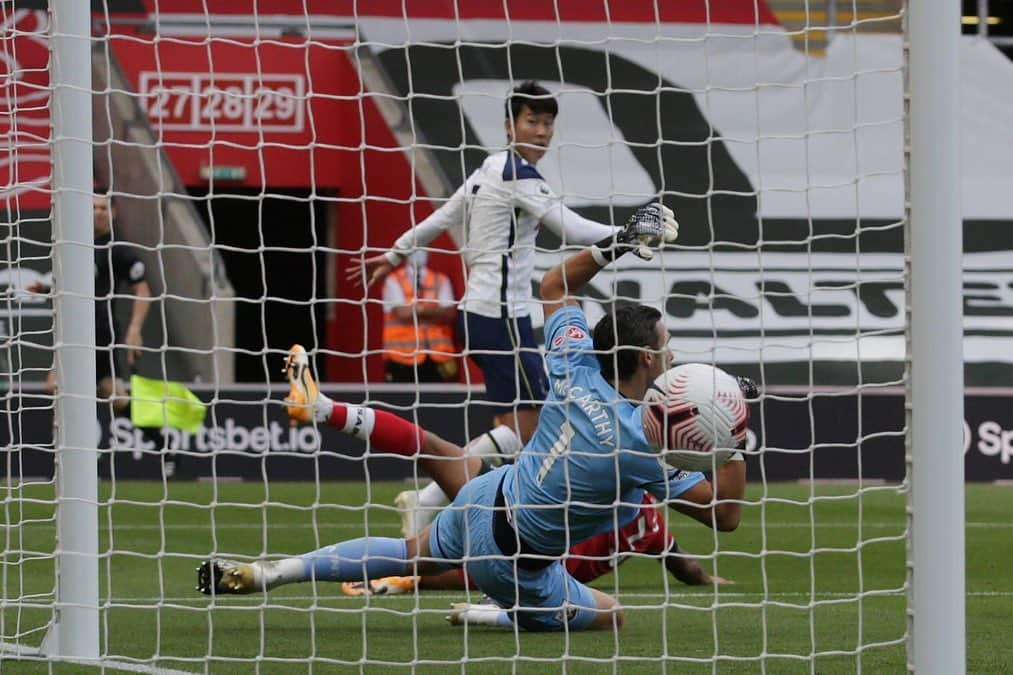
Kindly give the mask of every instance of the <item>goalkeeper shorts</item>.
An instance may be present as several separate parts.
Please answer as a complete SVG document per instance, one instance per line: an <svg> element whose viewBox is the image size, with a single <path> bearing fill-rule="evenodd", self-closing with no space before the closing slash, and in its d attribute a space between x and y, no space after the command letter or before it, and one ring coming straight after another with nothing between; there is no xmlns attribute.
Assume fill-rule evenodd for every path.
<svg viewBox="0 0 1013 675"><path fill-rule="evenodd" d="M440 512L430 530L430 549L434 557L441 558L447 567L462 568L476 587L509 612L518 625L526 630L538 632L587 629L595 618L597 604L591 590L571 576L559 560L539 570L518 569L514 559L506 557L496 544L493 532L493 515L497 492L505 471L513 471L513 466L506 466L473 479L463 487L451 506Z"/></svg>

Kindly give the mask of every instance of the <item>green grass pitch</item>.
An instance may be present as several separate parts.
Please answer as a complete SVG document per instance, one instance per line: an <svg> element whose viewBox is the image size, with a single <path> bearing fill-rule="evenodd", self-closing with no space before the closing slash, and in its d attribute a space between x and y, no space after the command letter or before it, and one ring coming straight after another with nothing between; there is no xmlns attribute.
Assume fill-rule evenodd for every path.
<svg viewBox="0 0 1013 675"><path fill-rule="evenodd" d="M118 660L138 659L161 668L211 673L370 672L458 672L507 672L850 673L854 672L899 673L905 669L904 496L891 486L752 486L740 530L719 536L720 552L714 557L716 534L674 513L670 523L684 549L701 555L704 566L738 582L727 589L688 588L665 576L656 560L633 560L593 585L619 595L628 619L623 633L529 634L447 626L443 618L450 601L466 599L464 593L435 592L368 600L343 597L337 584L287 586L265 595L207 598L194 591L195 565L210 552L236 557L297 554L365 532L397 537L399 519L390 504L402 484L356 484L122 483L102 485L100 586L102 653ZM1013 612L1013 488L969 485L967 493L968 672L1003 673L1013 661L1013 643L1005 633ZM41 606L54 587L51 486L31 486L5 491L3 599L33 596ZM21 633L25 644L38 644L49 611L5 605L0 613L4 642ZM2 672L99 672L82 666L5 660Z"/></svg>

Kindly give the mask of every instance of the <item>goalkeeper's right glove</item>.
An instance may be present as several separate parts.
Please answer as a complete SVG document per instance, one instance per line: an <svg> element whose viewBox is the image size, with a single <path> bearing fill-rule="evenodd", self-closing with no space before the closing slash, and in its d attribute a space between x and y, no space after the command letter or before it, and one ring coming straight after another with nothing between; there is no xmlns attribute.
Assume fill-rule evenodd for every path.
<svg viewBox="0 0 1013 675"><path fill-rule="evenodd" d="M644 260L652 260L655 250L665 243L673 243L678 238L678 224L671 209L660 203L654 203L638 209L627 221L624 227L614 235L601 240L591 247L591 254L602 268L628 252L632 252Z"/></svg>
<svg viewBox="0 0 1013 675"><path fill-rule="evenodd" d="M744 398L749 399L757 399L759 396L759 389L754 380L744 376L734 376L743 394Z"/></svg>

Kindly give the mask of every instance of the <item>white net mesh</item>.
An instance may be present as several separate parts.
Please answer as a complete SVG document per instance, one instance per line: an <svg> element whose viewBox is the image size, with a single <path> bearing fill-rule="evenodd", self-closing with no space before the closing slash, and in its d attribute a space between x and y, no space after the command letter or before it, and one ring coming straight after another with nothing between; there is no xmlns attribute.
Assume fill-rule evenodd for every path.
<svg viewBox="0 0 1013 675"><path fill-rule="evenodd" d="M93 15L92 67L95 193L112 198L112 243L86 252L113 274L105 296L97 298L114 351L96 351L109 376L185 384L206 406L203 424L142 427L108 390L99 394L100 658L137 667L207 671L284 670L297 664L356 669L462 666L499 670L552 667L654 668L659 661L685 670L895 670L904 664L904 344L902 35L893 3L844 3L835 17L805 3L557 3L489 8L468 3L383 4L278 3L271 10L164 1L109 3ZM305 344L326 395L398 414L461 445L487 430L497 409L482 392L479 367L459 357L424 382L424 361L391 368L384 358L384 313L394 302L360 288L363 258L389 250L397 236L441 207L490 154L512 149L504 134L504 95L529 78L543 84L560 104L554 140L536 172L564 204L600 224L622 224L636 207L659 199L674 210L681 225L679 243L649 263L629 255L579 292L590 326L630 300L659 308L678 362L710 363L759 383L747 448L748 484L736 532L713 532L672 510L604 544L591 586L617 597L627 617L622 632L537 638L520 631L443 625L448 603L481 599L452 575L396 597L346 597L338 584L318 581L242 596L205 597L193 590L193 568L209 558L278 561L358 536L398 537L402 513L425 509L395 498L428 480L416 458L388 456L326 424L288 425L282 358L292 343ZM60 395L45 383L53 358L48 94L47 12L3 5L6 250L3 318L6 403L0 641L30 656L54 621L56 487L53 476L52 410ZM479 273L474 261L492 253L516 276L530 263L534 281L580 245L545 225L531 242L488 250L464 217L437 238L421 242L457 300ZM145 306L137 361L128 364L129 328ZM543 342L542 308L531 293L530 312L537 344ZM681 553L662 560L666 529L678 540ZM532 397L518 391L507 407L524 409Z"/></svg>

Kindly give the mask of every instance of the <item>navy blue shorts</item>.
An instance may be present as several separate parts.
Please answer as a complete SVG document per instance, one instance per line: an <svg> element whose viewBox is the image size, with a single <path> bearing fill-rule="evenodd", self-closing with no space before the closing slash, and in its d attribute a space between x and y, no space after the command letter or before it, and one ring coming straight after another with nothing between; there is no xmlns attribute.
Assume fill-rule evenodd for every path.
<svg viewBox="0 0 1013 675"><path fill-rule="evenodd" d="M546 398L548 391L548 383L542 356L535 340L530 317L510 318L491 318L468 312L458 312L457 333L469 355L483 372L488 400L494 403L497 414L511 410L538 407Z"/></svg>

